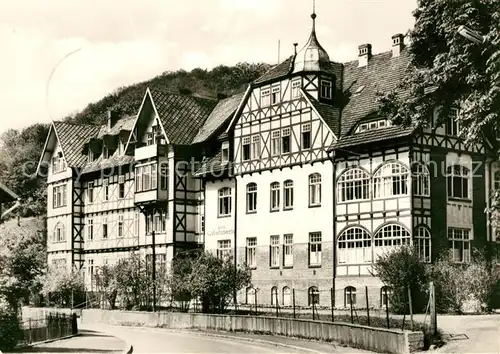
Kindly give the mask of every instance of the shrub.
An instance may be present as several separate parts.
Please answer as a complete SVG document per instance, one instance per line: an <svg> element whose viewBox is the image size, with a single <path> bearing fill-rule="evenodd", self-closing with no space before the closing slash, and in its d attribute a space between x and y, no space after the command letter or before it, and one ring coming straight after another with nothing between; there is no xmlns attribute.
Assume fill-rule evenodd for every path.
<svg viewBox="0 0 500 354"><path fill-rule="evenodd" d="M427 270L425 264L411 246L401 246L390 251L380 256L374 266L375 273L383 281L385 285L390 287L392 291L389 297L390 305L392 310L397 313L409 313L408 288L411 289L413 312L417 312L424 311L427 304L428 297L425 293L426 286L428 281Z"/></svg>
<svg viewBox="0 0 500 354"><path fill-rule="evenodd" d="M21 332L19 320L17 316L13 311L9 311L5 309L0 307L0 350L5 351L12 349L15 347L19 339L21 339Z"/></svg>

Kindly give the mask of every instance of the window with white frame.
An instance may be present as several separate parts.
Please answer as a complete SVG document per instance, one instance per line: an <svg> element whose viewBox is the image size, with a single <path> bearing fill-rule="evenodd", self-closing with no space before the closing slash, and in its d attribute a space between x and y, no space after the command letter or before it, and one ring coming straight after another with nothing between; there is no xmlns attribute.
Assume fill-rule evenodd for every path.
<svg viewBox="0 0 500 354"><path fill-rule="evenodd" d="M58 173L62 172L66 169L66 165L62 152L58 152L57 155L52 158L52 173Z"/></svg>
<svg viewBox="0 0 500 354"><path fill-rule="evenodd" d="M311 124L309 123L307 123L302 125L302 149L310 149L311 147Z"/></svg>
<svg viewBox="0 0 500 354"><path fill-rule="evenodd" d="M217 257L223 259L231 256L232 255L231 244L231 240L219 240L217 244Z"/></svg>
<svg viewBox="0 0 500 354"><path fill-rule="evenodd" d="M270 236L270 267L275 268L275 267L279 267L279 256L280 252L279 241L279 235L272 235L274 236Z"/></svg>
<svg viewBox="0 0 500 354"><path fill-rule="evenodd" d="M373 179L374 187L374 198L381 198L402 195L406 195L408 192L408 169L400 163L394 162L389 162L380 167L374 175Z"/></svg>
<svg viewBox="0 0 500 354"><path fill-rule="evenodd" d="M103 199L104 201L108 201L109 199L109 181L108 179L104 179L103 182Z"/></svg>
<svg viewBox="0 0 500 354"><path fill-rule="evenodd" d="M280 100L280 87L274 87L272 88L271 97L271 104L275 104L279 102Z"/></svg>
<svg viewBox="0 0 500 354"><path fill-rule="evenodd" d="M292 180L288 180L284 182L284 210L288 210L293 208L294 200L294 185Z"/></svg>
<svg viewBox="0 0 500 354"><path fill-rule="evenodd" d="M365 229L358 227L351 227L342 232L338 239L338 264L359 264L372 262L372 245L371 237Z"/></svg>
<svg viewBox="0 0 500 354"><path fill-rule="evenodd" d="M289 287L285 286L282 290L282 306L290 306L292 305L291 296L291 291Z"/></svg>
<svg viewBox="0 0 500 354"><path fill-rule="evenodd" d="M352 303L352 306L356 306L357 299L356 298L356 288L351 286L349 286L344 289L344 306L346 307L350 307Z"/></svg>
<svg viewBox="0 0 500 354"><path fill-rule="evenodd" d="M165 232L166 216L166 212L162 210L158 210L160 211L156 211L154 217L154 228L155 232L159 233L163 233Z"/></svg>
<svg viewBox="0 0 500 354"><path fill-rule="evenodd" d="M320 296L319 289L315 286L313 286L308 289L308 306L318 305L319 303L319 294Z"/></svg>
<svg viewBox="0 0 500 354"><path fill-rule="evenodd" d="M124 235L124 216L123 214L119 214L118 217L118 237L123 237Z"/></svg>
<svg viewBox="0 0 500 354"><path fill-rule="evenodd" d="M146 230L146 234L151 234L154 229L154 224L153 215L149 213L150 214L147 214L145 219L146 223L145 226Z"/></svg>
<svg viewBox="0 0 500 354"><path fill-rule="evenodd" d="M313 266L317 266L321 265L322 257L321 258L322 252L322 237L321 232L314 232L309 234L309 265Z"/></svg>
<svg viewBox="0 0 500 354"><path fill-rule="evenodd" d="M260 136L258 135L253 135L252 138L252 153L251 155L252 159L259 159L261 155L260 140Z"/></svg>
<svg viewBox="0 0 500 354"><path fill-rule="evenodd" d="M380 256L389 251L394 247L404 245L411 245L411 237L409 231L405 229L405 228L398 224L387 224L380 229L374 236L374 249L375 261L379 255Z"/></svg>
<svg viewBox="0 0 500 354"><path fill-rule="evenodd" d="M316 173L309 175L309 206L320 206L321 204L321 175L317 173Z"/></svg>
<svg viewBox="0 0 500 354"><path fill-rule="evenodd" d="M161 190L167 190L168 186L168 165L166 162L162 162L160 166L160 186Z"/></svg>
<svg viewBox="0 0 500 354"><path fill-rule="evenodd" d="M338 193L340 202L360 200L366 200L370 198L369 193L370 177L368 173L362 169L358 168L353 168L343 172L338 181Z"/></svg>
<svg viewBox="0 0 500 354"><path fill-rule="evenodd" d="M391 288L387 286L383 286L381 289L380 300L380 307L385 307L389 305L390 301L390 297L392 293L392 289Z"/></svg>
<svg viewBox="0 0 500 354"><path fill-rule="evenodd" d="M430 176L428 168L424 165L419 163L414 165L413 178L413 189L415 196L422 196L426 197L430 196Z"/></svg>
<svg viewBox="0 0 500 354"><path fill-rule="evenodd" d="M152 128L152 132L147 132L146 135L146 145L148 145L149 146L154 144L154 131L156 130L156 126L153 126Z"/></svg>
<svg viewBox="0 0 500 354"><path fill-rule="evenodd" d="M248 287L246 290L246 294L245 303L248 305L254 305L256 302L256 292L255 288L251 287Z"/></svg>
<svg viewBox="0 0 500 354"><path fill-rule="evenodd" d="M278 211L280 207L280 183L276 182L272 182L270 186L270 207L271 211Z"/></svg>
<svg viewBox="0 0 500 354"><path fill-rule="evenodd" d="M108 237L108 222L107 217L104 217L102 223L102 237L103 239L107 239Z"/></svg>
<svg viewBox="0 0 500 354"><path fill-rule="evenodd" d="M448 228L448 238L450 254L453 262L460 263L469 263L471 259L471 245L472 235L470 229L452 228Z"/></svg>
<svg viewBox="0 0 500 354"><path fill-rule="evenodd" d="M279 306L278 295L278 288L275 286L274 285L271 289L271 305L274 306Z"/></svg>
<svg viewBox="0 0 500 354"><path fill-rule="evenodd" d="M248 183L246 189L246 199L247 213L255 213L257 210L257 184L255 183Z"/></svg>
<svg viewBox="0 0 500 354"><path fill-rule="evenodd" d="M300 79L292 81L292 99L299 98L300 96L301 80Z"/></svg>
<svg viewBox="0 0 500 354"><path fill-rule="evenodd" d="M136 167L135 172L135 188L136 192L141 192L142 190L142 179L143 167Z"/></svg>
<svg viewBox="0 0 500 354"><path fill-rule="evenodd" d="M261 92L261 105L262 107L266 107L270 105L271 101L270 99L271 91L270 89L262 89Z"/></svg>
<svg viewBox="0 0 500 354"><path fill-rule="evenodd" d="M332 82L329 80L321 80L321 98L328 99L332 99L333 95Z"/></svg>
<svg viewBox="0 0 500 354"><path fill-rule="evenodd" d="M252 268L256 268L256 258L257 238L255 237L250 237L252 238L247 238L246 243L246 261L248 266Z"/></svg>
<svg viewBox="0 0 500 354"><path fill-rule="evenodd" d="M88 154L88 162L90 163L94 161L95 155L96 154L92 153L94 152L89 149Z"/></svg>
<svg viewBox="0 0 500 354"><path fill-rule="evenodd" d="M242 140L242 161L248 161L251 159L250 148L251 138L249 137L244 137Z"/></svg>
<svg viewBox="0 0 500 354"><path fill-rule="evenodd" d="M280 135L280 131L272 131L271 148L271 152L272 156L276 156L280 155L281 150Z"/></svg>
<svg viewBox="0 0 500 354"><path fill-rule="evenodd" d="M423 226L416 227L414 238L414 246L415 250L422 260L429 263L431 262L431 235L427 227Z"/></svg>
<svg viewBox="0 0 500 354"><path fill-rule="evenodd" d="M229 144L226 142L225 141L222 145L222 154L221 163L223 164L227 164L229 161Z"/></svg>
<svg viewBox="0 0 500 354"><path fill-rule="evenodd" d="M87 240L92 241L94 240L94 226L93 219L88 219L87 224Z"/></svg>
<svg viewBox="0 0 500 354"><path fill-rule="evenodd" d="M291 132L290 128L286 128L282 129L281 139L282 139L281 149L282 153L286 154L291 152L291 144L290 146L291 141L290 138Z"/></svg>
<svg viewBox="0 0 500 354"><path fill-rule="evenodd" d="M292 267L293 265L293 235L289 234L285 234L287 235L284 235L283 258L283 266L286 267Z"/></svg>
<svg viewBox="0 0 500 354"><path fill-rule="evenodd" d="M152 190L156 190L157 188L157 177L158 179L157 170L157 164L153 164L152 166L151 164L151 188Z"/></svg>
<svg viewBox="0 0 500 354"><path fill-rule="evenodd" d="M64 185L54 186L53 189L53 208L57 208L66 206L67 204L67 186L65 183Z"/></svg>
<svg viewBox="0 0 500 354"><path fill-rule="evenodd" d="M121 175L118 178L118 197L119 199L123 199L125 196L125 176Z"/></svg>
<svg viewBox="0 0 500 354"><path fill-rule="evenodd" d="M87 183L89 184L88 185L87 190L88 201L90 204L94 202L94 183L95 182L91 181Z"/></svg>
<svg viewBox="0 0 500 354"><path fill-rule="evenodd" d="M135 212L134 215L134 235L137 236L139 235L139 212Z"/></svg>
<svg viewBox="0 0 500 354"><path fill-rule="evenodd" d="M219 217L223 217L231 215L231 189L227 187L218 190L218 215Z"/></svg>
<svg viewBox="0 0 500 354"><path fill-rule="evenodd" d="M53 242L57 243L64 242L66 241L65 228L64 224L60 222L58 222L55 227L54 230Z"/></svg>
<svg viewBox="0 0 500 354"><path fill-rule="evenodd" d="M355 131L355 133L360 133L371 130L375 130L384 128L388 127L392 125L390 121L385 119L380 120L364 122L358 125L358 126Z"/></svg>
<svg viewBox="0 0 500 354"><path fill-rule="evenodd" d="M447 167L447 188L448 198L469 199L469 185L470 173L469 169L461 165L455 165Z"/></svg>
<svg viewBox="0 0 500 354"><path fill-rule="evenodd" d="M446 128L446 134L452 136L459 136L460 132L461 126L459 118L459 110L455 108L452 108L449 115L446 120L445 124Z"/></svg>
<svg viewBox="0 0 500 354"><path fill-rule="evenodd" d="M151 189L151 165L146 165L148 166L143 166L142 183L143 184L142 189L143 191L147 191Z"/></svg>

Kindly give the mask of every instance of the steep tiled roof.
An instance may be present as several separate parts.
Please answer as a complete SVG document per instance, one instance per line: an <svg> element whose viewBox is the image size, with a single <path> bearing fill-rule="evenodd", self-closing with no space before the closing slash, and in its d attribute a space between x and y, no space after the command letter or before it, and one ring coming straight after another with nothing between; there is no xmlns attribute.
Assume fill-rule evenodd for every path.
<svg viewBox="0 0 500 354"><path fill-rule="evenodd" d="M68 166L71 167L81 167L85 164L87 156L82 154L82 149L84 145L90 137L96 137L100 128L99 126L76 124L64 122L52 122L60 143Z"/></svg>
<svg viewBox="0 0 500 354"><path fill-rule="evenodd" d="M201 128L194 139L192 143L200 143L208 139L222 126L232 118L232 116L238 107L240 103L244 96L244 93L241 93L220 101L211 113L205 123Z"/></svg>
<svg viewBox="0 0 500 354"><path fill-rule="evenodd" d="M127 117L120 118L114 125L111 129L108 129L108 125L106 124L101 126L97 138L100 139L105 135L118 135L121 131L125 130L126 131L131 131L134 127L135 120L136 116L125 116Z"/></svg>
<svg viewBox="0 0 500 354"><path fill-rule="evenodd" d="M266 81L275 79L286 75L291 71L293 63L294 56L292 56L287 59L279 64L275 66L270 69L260 77L253 82L257 84L258 84Z"/></svg>
<svg viewBox="0 0 500 354"><path fill-rule="evenodd" d="M339 132L340 122L340 109L329 104L322 103L306 92L307 97L311 102L314 107L326 123L334 133L337 136Z"/></svg>
<svg viewBox="0 0 500 354"><path fill-rule="evenodd" d="M86 173L103 170L103 169L116 167L125 165L134 162L134 156L124 155L119 156L113 156L109 158L104 160L100 156L97 160L87 164L84 166L82 173Z"/></svg>
<svg viewBox="0 0 500 354"><path fill-rule="evenodd" d="M191 143L198 132L205 122L216 105L217 101L213 99L203 98L190 95L182 95L156 90L150 90L152 98L161 122L164 128L170 142L174 144L187 145Z"/></svg>
<svg viewBox="0 0 500 354"><path fill-rule="evenodd" d="M344 64L344 74L343 91L347 99L347 103L342 112L340 132L342 137L349 134L359 121L363 119L369 115L377 112L379 105L377 99L377 92L384 93L394 88L402 79L405 74L409 61L409 54L408 50L403 50L398 58L392 58L392 51L374 55L370 59L367 67L358 67L358 60Z"/></svg>
<svg viewBox="0 0 500 354"><path fill-rule="evenodd" d="M199 177L208 176L211 174L216 177L220 177L226 172L231 170L233 166L232 162L222 165L222 151L220 150L211 158L209 158L204 161L201 166L193 175L193 177Z"/></svg>
<svg viewBox="0 0 500 354"><path fill-rule="evenodd" d="M411 127L406 128L401 126L392 126L382 129L370 130L342 137L331 146L329 150L339 150L370 143L378 142L384 140L393 139L408 136L415 130Z"/></svg>

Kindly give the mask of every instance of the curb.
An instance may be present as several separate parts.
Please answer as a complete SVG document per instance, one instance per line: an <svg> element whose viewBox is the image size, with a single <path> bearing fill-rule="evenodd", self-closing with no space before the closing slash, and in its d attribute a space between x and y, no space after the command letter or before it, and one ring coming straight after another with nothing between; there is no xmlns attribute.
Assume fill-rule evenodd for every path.
<svg viewBox="0 0 500 354"><path fill-rule="evenodd" d="M44 341L36 342L28 344L18 347L15 348L16 350L26 348L31 348L31 347L43 344L51 343L57 341L64 340L79 336L81 335L81 333L77 333L77 334L67 336L53 339L46 340Z"/></svg>
<svg viewBox="0 0 500 354"><path fill-rule="evenodd" d="M124 350L122 353L123 354L132 354L133 352L133 347L132 345L128 345L128 349Z"/></svg>

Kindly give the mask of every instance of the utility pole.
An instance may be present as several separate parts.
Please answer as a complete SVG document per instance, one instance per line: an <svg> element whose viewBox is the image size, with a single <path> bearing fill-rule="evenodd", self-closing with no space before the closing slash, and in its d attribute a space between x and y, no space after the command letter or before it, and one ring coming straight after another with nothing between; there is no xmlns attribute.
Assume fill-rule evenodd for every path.
<svg viewBox="0 0 500 354"><path fill-rule="evenodd" d="M156 312L156 260L155 239L155 231L153 228L152 233L152 271L153 291L153 312Z"/></svg>

